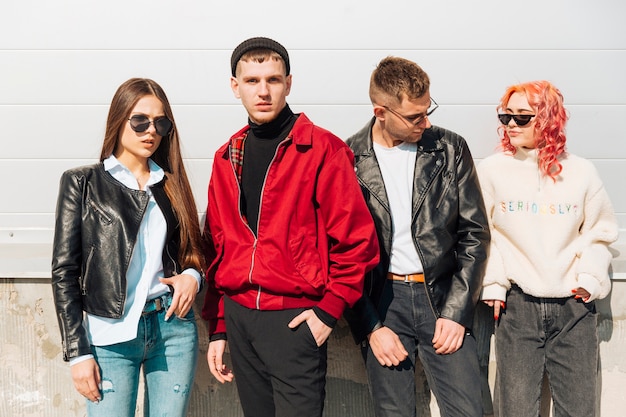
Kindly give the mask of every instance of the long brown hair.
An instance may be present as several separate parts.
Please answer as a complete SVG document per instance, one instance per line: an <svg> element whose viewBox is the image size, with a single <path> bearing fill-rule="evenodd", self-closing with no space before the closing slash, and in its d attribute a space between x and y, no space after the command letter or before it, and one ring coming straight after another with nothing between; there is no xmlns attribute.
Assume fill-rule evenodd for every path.
<svg viewBox="0 0 626 417"><path fill-rule="evenodd" d="M151 157L166 173L165 190L180 226L180 246L178 260L183 268L194 267L200 271L204 271L205 263L202 251L198 213L181 155L179 137L171 106L163 89L154 80L143 78L131 78L122 84L115 93L110 106L107 121L105 135L99 161L103 161L113 153L118 145L122 131L133 108L141 98L152 95L159 99L163 105L165 115L172 121L172 128L168 136L163 138L160 145Z"/></svg>

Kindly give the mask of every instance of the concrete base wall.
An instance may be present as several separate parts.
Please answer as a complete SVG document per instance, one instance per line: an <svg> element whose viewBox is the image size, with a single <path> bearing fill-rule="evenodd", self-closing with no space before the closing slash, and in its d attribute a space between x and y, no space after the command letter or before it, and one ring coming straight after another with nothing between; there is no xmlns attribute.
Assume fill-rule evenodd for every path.
<svg viewBox="0 0 626 417"><path fill-rule="evenodd" d="M3 315L0 330L0 416L23 417L65 417L86 415L84 400L74 389L67 364L62 361L60 338L53 303L49 279L0 279L0 311ZM602 417L622 417L626 408L626 393L623 388L626 384L626 305L626 281L614 281L613 290L608 298L599 302L602 367ZM345 321L340 321L329 342L329 365L325 417L373 416L366 378L358 348L353 342ZM206 364L207 337L204 323L200 323L200 353L189 413L191 417L219 416L223 417L242 416L234 384L221 385L212 378ZM431 404L433 417L439 416L435 402ZM195 311L199 312L202 294L196 302Z"/></svg>

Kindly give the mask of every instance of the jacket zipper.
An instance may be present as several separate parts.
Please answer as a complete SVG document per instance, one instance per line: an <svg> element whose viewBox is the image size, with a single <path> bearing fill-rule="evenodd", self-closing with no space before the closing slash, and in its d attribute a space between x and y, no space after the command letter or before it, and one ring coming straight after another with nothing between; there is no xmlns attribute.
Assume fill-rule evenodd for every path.
<svg viewBox="0 0 626 417"><path fill-rule="evenodd" d="M284 140L280 142L276 148L274 155L271 160L266 171L263 181L259 203L259 210L257 218L257 235L255 238L253 252L253 262L251 263L250 276L250 283L252 283L252 271L254 264L254 258L256 251L258 239L257 237L258 235L261 216L263 199L267 178L270 170L277 156L279 149L287 142L291 139L288 135ZM260 310L260 299L262 291L262 288L259 284L256 302L256 308Z"/></svg>
<svg viewBox="0 0 626 417"><path fill-rule="evenodd" d="M440 194L439 198L435 207L439 208L444 199L452 181L451 179L452 175L452 174L448 172L448 173L444 178L444 187L441 194Z"/></svg>
<svg viewBox="0 0 626 417"><path fill-rule="evenodd" d="M250 267L248 275L248 282L252 285L252 273L254 266L255 260L255 256L257 244L257 238L252 231L247 221L245 221L240 210L239 211L239 216L241 221L246 227L254 237L253 250L251 256ZM241 185L238 177L234 167L230 160L230 156L232 152L232 147L233 146L229 145L229 160L232 173L238 188L238 202L240 202L242 193L241 189ZM260 285L259 287L255 304L258 310L259 309L260 297Z"/></svg>
<svg viewBox="0 0 626 417"><path fill-rule="evenodd" d="M426 275L424 281L423 285L424 285L427 296L427 299L432 312L435 318L438 319L439 317L435 310L435 309L432 302L430 293L428 287L426 283Z"/></svg>
<svg viewBox="0 0 626 417"><path fill-rule="evenodd" d="M87 278L89 275L89 270L93 256L95 250L93 246L90 249L85 266L86 264L86 268L83 274L82 284L81 289L81 293L83 296L87 295Z"/></svg>
<svg viewBox="0 0 626 417"><path fill-rule="evenodd" d="M430 292L428 288L426 274L424 274L424 285L426 293L429 306L435 318L439 318L435 308L432 301ZM440 204L441 204L449 186L450 181L447 181L443 191L436 206L438 208ZM414 245L418 254L418 256L423 268L424 263L422 258L420 254L419 246L415 239L415 236L412 236ZM417 220L418 214L416 210L415 214L412 218L411 223L411 227ZM435 177L434 175L431 180L427 185L426 190L429 190L434 181ZM426 192L422 193L422 197L418 206L421 206L421 201L426 198ZM451 174L446 177L448 178L451 177Z"/></svg>
<svg viewBox="0 0 626 417"><path fill-rule="evenodd" d="M87 201L91 208L99 215L109 224L112 223L112 219L102 210L99 207L94 201L89 198Z"/></svg>
<svg viewBox="0 0 626 417"><path fill-rule="evenodd" d="M134 251L135 250L135 246L137 242L137 236L134 236L132 243L132 250L130 258L128 263L125 268L124 275L128 272L128 268ZM122 311L121 313L122 317L125 313L126 301L126 295L128 292L128 280L126 280L124 291L124 302L122 306ZM141 216L142 220L146 212L150 199L149 197L142 207ZM147 191L139 190L140 193L145 193ZM167 241L165 244L167 249ZM158 205L158 201L156 204ZM149 187L152 188L152 186ZM155 200L156 203L156 197Z"/></svg>
<svg viewBox="0 0 626 417"><path fill-rule="evenodd" d="M426 274L424 272L424 280L423 284L426 292L427 298L431 311L436 319L439 318L434 307L428 287ZM420 255L420 253L418 249L418 245L414 239L413 240L414 245L416 248L418 255L419 260L420 258L420 262L423 266L424 265L423 261Z"/></svg>
<svg viewBox="0 0 626 417"><path fill-rule="evenodd" d="M166 252L169 258L172 262L174 266L174 272L173 270L174 275L178 275L179 273L177 267L178 266L177 263L172 256L169 250L169 247L166 242L165 246Z"/></svg>
<svg viewBox="0 0 626 417"><path fill-rule="evenodd" d="M58 313L60 319L58 320L61 325L62 329L63 337L63 341L62 346L64 355L66 359L69 359L69 348L68 350L69 341L68 339L69 335L66 328L65 321L62 317L62 313Z"/></svg>
<svg viewBox="0 0 626 417"><path fill-rule="evenodd" d="M275 151L274 155L271 159L264 177L259 204L259 212L257 218L257 235L255 235L247 222L245 222L240 211L239 216L241 220L246 226L254 238L253 249L251 256L251 260L248 278L248 283L253 284L252 277L255 261L258 239L257 237L258 233L258 226L260 222L262 202L268 174L276 158L278 151L287 141L292 140L289 136L279 143ZM231 161L230 165L238 187L238 201L241 201L241 185ZM256 300L256 309L260 311L260 300L262 292L262 287L258 285ZM231 154L232 148L229 144L229 155Z"/></svg>

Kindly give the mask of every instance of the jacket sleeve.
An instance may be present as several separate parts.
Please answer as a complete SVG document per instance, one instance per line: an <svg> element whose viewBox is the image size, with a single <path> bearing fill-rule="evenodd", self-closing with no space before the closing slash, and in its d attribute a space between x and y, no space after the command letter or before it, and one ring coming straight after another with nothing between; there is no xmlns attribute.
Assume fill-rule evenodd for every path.
<svg viewBox="0 0 626 417"><path fill-rule="evenodd" d="M458 190L459 211L457 222L457 269L453 276L449 291L440 313L442 317L450 319L468 328L472 328L474 308L480 295L486 263L487 251L490 239L487 216L473 159L466 143L463 139L460 144L456 158L456 171Z"/></svg>
<svg viewBox="0 0 626 417"><path fill-rule="evenodd" d="M206 273L207 289L202 310L202 318L208 322L208 330L209 336L219 333L225 333L226 329L224 317L223 293L215 287L215 275L221 256L221 252L220 236L223 236L219 222L218 206L216 202L212 181L210 181L208 191L208 200L205 223L202 237L204 254L208 265Z"/></svg>
<svg viewBox="0 0 626 417"><path fill-rule="evenodd" d="M81 232L82 206L83 190L85 183L84 176L67 172L61 178L56 210L52 260L52 287L57 318L62 338L63 358L66 362L75 357L92 353L87 333L83 323L83 311L81 289L80 283L83 258Z"/></svg>
<svg viewBox="0 0 626 417"><path fill-rule="evenodd" d="M367 294L363 294L361 298L356 302L352 308L347 308L344 313L344 316L350 327L355 343L358 344L365 340L367 336L375 330L383 326L377 309L370 298Z"/></svg>
<svg viewBox="0 0 626 417"><path fill-rule="evenodd" d="M349 148L342 143L341 147L331 155L321 168L318 178L317 197L323 219L325 231L329 239L329 272L325 293L318 307L339 320L346 306L353 306L362 295L364 275L379 262L378 245L374 224L364 199L354 171L354 157Z"/></svg>

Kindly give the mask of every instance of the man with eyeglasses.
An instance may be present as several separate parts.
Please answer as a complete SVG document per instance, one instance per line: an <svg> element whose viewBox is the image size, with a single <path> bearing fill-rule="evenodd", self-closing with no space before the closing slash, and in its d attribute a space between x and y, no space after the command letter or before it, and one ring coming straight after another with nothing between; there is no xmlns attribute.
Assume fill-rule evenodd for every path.
<svg viewBox="0 0 626 417"><path fill-rule="evenodd" d="M415 362L421 360L431 389L437 400L442 416L482 417L480 376L475 340L470 331L483 277L487 248L490 237L487 219L473 160L465 140L454 132L430 124L429 118L438 105L429 95L429 76L414 62L399 57L387 57L380 62L371 77L369 90L374 116L363 129L346 141L354 152L357 176L376 226L380 249L380 263L366 278L364 296L345 314L356 342L361 344L377 416L414 416L416 412Z"/></svg>

